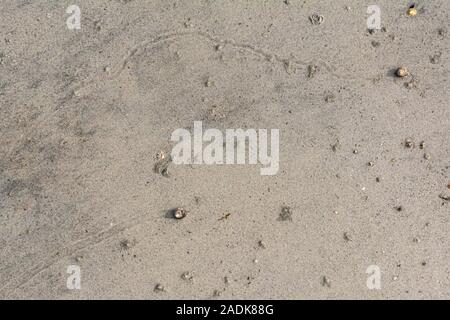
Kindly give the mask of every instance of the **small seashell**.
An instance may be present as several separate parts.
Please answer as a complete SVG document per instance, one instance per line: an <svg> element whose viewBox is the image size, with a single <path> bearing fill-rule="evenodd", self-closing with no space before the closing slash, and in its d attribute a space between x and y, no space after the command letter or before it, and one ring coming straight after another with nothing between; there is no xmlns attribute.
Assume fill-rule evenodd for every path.
<svg viewBox="0 0 450 320"><path fill-rule="evenodd" d="M187 211L185 209L181 208L176 208L173 212L173 217L176 219L182 219L186 217L187 213Z"/></svg>
<svg viewBox="0 0 450 320"><path fill-rule="evenodd" d="M410 73L409 72L407 68L403 67L399 67L396 71L396 75L399 77L404 77L409 76Z"/></svg>

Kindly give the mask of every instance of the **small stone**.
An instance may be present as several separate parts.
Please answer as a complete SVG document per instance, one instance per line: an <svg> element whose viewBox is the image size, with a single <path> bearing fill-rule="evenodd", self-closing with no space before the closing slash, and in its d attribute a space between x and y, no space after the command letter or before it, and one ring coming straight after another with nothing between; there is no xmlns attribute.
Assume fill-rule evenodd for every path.
<svg viewBox="0 0 450 320"><path fill-rule="evenodd" d="M259 260L258 259L254 259L253 262L257 264L258 262L259 264Z"/></svg>
<svg viewBox="0 0 450 320"><path fill-rule="evenodd" d="M224 46L221 44L217 44L219 45L216 45L215 49L216 51L220 51L223 50Z"/></svg>
<svg viewBox="0 0 450 320"><path fill-rule="evenodd" d="M182 219L186 217L187 213L187 211L185 209L181 208L176 208L173 212L173 217L176 219Z"/></svg>
<svg viewBox="0 0 450 320"><path fill-rule="evenodd" d="M420 141L419 147L420 149L424 149L425 145L425 143L423 140L421 143Z"/></svg>
<svg viewBox="0 0 450 320"><path fill-rule="evenodd" d="M414 148L414 143L412 139L411 138L407 138L404 143L405 147L408 148Z"/></svg>
<svg viewBox="0 0 450 320"><path fill-rule="evenodd" d="M404 77L409 76L410 73L409 72L407 68L403 67L399 67L396 71L396 75L399 77Z"/></svg>
<svg viewBox="0 0 450 320"><path fill-rule="evenodd" d="M322 282L322 286L325 286L329 288L331 287L331 283L329 279L325 276L323 276L322 279L321 284Z"/></svg>
<svg viewBox="0 0 450 320"><path fill-rule="evenodd" d="M372 41L371 42L371 43L373 47L378 47L382 44L379 42L374 40Z"/></svg>
<svg viewBox="0 0 450 320"><path fill-rule="evenodd" d="M374 166L374 162L370 161L369 161L367 165L370 167L373 167Z"/></svg>
<svg viewBox="0 0 450 320"><path fill-rule="evenodd" d="M414 239L413 237L413 242L416 243L420 243L421 240L417 237L415 237Z"/></svg>
<svg viewBox="0 0 450 320"><path fill-rule="evenodd" d="M335 96L332 94L328 94L327 96L326 94L325 100L327 103L331 103L335 102Z"/></svg>
<svg viewBox="0 0 450 320"><path fill-rule="evenodd" d="M129 240L128 239L124 239L120 241L120 245L123 250L127 250L131 248L131 244Z"/></svg>
<svg viewBox="0 0 450 320"><path fill-rule="evenodd" d="M278 218L282 221L292 221L292 210L291 208L287 206L283 206L281 210L280 217Z"/></svg>
<svg viewBox="0 0 450 320"><path fill-rule="evenodd" d="M314 14L309 17L310 22L314 25L319 25L323 23L324 19L325 18L321 15L317 14Z"/></svg>
<svg viewBox="0 0 450 320"><path fill-rule="evenodd" d="M165 287L161 284L157 284L154 289L155 292L163 292L165 291Z"/></svg>
<svg viewBox="0 0 450 320"><path fill-rule="evenodd" d="M208 87L212 87L214 84L214 82L208 79L205 83L205 86Z"/></svg>
<svg viewBox="0 0 450 320"><path fill-rule="evenodd" d="M351 239L350 235L346 232L344 232L343 237L345 241L351 241Z"/></svg>
<svg viewBox="0 0 450 320"><path fill-rule="evenodd" d="M265 248L267 247L265 242L263 240L259 240L261 241L258 241L258 246L263 249L267 249Z"/></svg>
<svg viewBox="0 0 450 320"><path fill-rule="evenodd" d="M401 206L397 206L396 205L395 210L399 212L403 211L403 207Z"/></svg>
<svg viewBox="0 0 450 320"><path fill-rule="evenodd" d="M381 182L381 177L376 177L376 182Z"/></svg>
<svg viewBox="0 0 450 320"><path fill-rule="evenodd" d="M436 54L432 56L430 56L430 63L434 64L438 64L440 61L441 56L440 54Z"/></svg>
<svg viewBox="0 0 450 320"><path fill-rule="evenodd" d="M222 291L216 290L213 291L213 296L216 297L220 297L222 293L220 292Z"/></svg>
<svg viewBox="0 0 450 320"><path fill-rule="evenodd" d="M356 149L354 149L353 152L353 154L358 154L358 150Z"/></svg>
<svg viewBox="0 0 450 320"><path fill-rule="evenodd" d="M181 276L182 279L188 281L193 281L193 275L188 271L186 272L184 272Z"/></svg>
<svg viewBox="0 0 450 320"><path fill-rule="evenodd" d="M108 73L111 71L110 67L106 66L105 68L104 66L104 71Z"/></svg>
<svg viewBox="0 0 450 320"><path fill-rule="evenodd" d="M431 159L431 155L429 153L425 153L424 155L424 159L429 160Z"/></svg>
<svg viewBox="0 0 450 320"><path fill-rule="evenodd" d="M427 262L426 261L422 261L421 264L422 266L426 266L427 264Z"/></svg>
<svg viewBox="0 0 450 320"><path fill-rule="evenodd" d="M313 65L308 65L308 78L313 78L318 71L320 69L317 66Z"/></svg>
<svg viewBox="0 0 450 320"><path fill-rule="evenodd" d="M412 7L410 7L407 11L407 15L410 16L416 16L418 12L416 8Z"/></svg>
<svg viewBox="0 0 450 320"><path fill-rule="evenodd" d="M398 276L393 276L393 280L396 281L398 280Z"/></svg>
<svg viewBox="0 0 450 320"><path fill-rule="evenodd" d="M338 214L338 211L336 210L333 211L334 214Z"/></svg>

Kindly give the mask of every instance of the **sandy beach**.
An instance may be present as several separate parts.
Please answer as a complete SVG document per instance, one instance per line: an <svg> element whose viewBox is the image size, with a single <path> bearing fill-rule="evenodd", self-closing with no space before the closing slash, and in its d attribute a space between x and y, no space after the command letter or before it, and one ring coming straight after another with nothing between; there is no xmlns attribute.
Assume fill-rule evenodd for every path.
<svg viewBox="0 0 450 320"><path fill-rule="evenodd" d="M448 299L450 295L450 133L449 34L450 2L446 0L419 1L295 0L237 1L76 0L2 0L0 10L0 299ZM212 132L221 137L215 155L223 144L223 163L208 163L205 139L186 163L175 163L173 132L191 133L192 146L206 136L194 137L195 122L202 124L202 133ZM264 130L280 136L270 141L273 171L263 175L261 135L254 145L225 143L227 129L259 133ZM244 164L225 158L228 151L248 155ZM369 21L380 23L377 29L368 28ZM369 5L376 5L381 11L368 12ZM254 150L255 163L249 161Z"/></svg>

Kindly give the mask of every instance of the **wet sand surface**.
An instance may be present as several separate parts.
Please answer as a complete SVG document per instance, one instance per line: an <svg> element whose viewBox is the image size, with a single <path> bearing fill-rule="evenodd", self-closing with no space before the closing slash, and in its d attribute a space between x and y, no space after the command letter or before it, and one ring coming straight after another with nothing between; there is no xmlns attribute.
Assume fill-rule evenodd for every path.
<svg viewBox="0 0 450 320"><path fill-rule="evenodd" d="M110 299L114 298L171 299L447 299L450 295L449 222L450 178L449 1L441 0L416 2L417 16L407 16L408 1L376 1L381 9L381 29L369 33L367 26L369 1L171 1L101 0L67 1L19 0L0 2L0 297L4 299ZM194 121L202 121L204 128L280 129L279 170L277 175L261 176L260 165L176 165L170 161L172 131L181 128L192 129ZM68 30L66 8L77 4L81 11L81 30ZM75 265L81 269L81 290L69 290L67 267ZM381 272L380 289L369 290L367 267L376 265ZM182 206L188 213L175 220L169 210ZM408 69L405 78L395 75L399 66Z"/></svg>

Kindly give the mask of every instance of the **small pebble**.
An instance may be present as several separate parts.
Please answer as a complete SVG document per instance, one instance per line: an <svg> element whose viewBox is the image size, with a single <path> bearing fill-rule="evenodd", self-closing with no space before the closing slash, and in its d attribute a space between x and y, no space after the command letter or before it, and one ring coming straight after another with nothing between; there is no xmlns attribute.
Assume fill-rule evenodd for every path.
<svg viewBox="0 0 450 320"><path fill-rule="evenodd" d="M325 276L323 276L322 279L322 285L330 288L331 287L331 283L329 279Z"/></svg>
<svg viewBox="0 0 450 320"><path fill-rule="evenodd" d="M182 219L186 217L187 213L187 211L185 209L181 208L176 208L173 213L173 217L176 219Z"/></svg>
<svg viewBox="0 0 450 320"><path fill-rule="evenodd" d="M354 149L353 152L353 154L358 154L358 150L356 149Z"/></svg>
<svg viewBox="0 0 450 320"><path fill-rule="evenodd" d="M403 67L399 67L396 71L396 75L399 77L405 77L409 75L410 74L407 68Z"/></svg>
<svg viewBox="0 0 450 320"><path fill-rule="evenodd" d="M258 243L259 247L263 249L267 249L265 248L267 247L265 242L262 240L261 239Z"/></svg>
<svg viewBox="0 0 450 320"><path fill-rule="evenodd" d="M345 241L351 241L351 238L347 232L344 232L343 237Z"/></svg>
<svg viewBox="0 0 450 320"><path fill-rule="evenodd" d="M369 160L368 165L369 167L373 167L374 166L374 162L370 161Z"/></svg>
<svg viewBox="0 0 450 320"><path fill-rule="evenodd" d="M406 139L404 144L406 148L414 148L414 143L412 139L410 138L408 138Z"/></svg>
<svg viewBox="0 0 450 320"><path fill-rule="evenodd" d="M292 210L291 208L287 206L283 206L281 210L280 216L280 220L283 221L292 221Z"/></svg>
<svg viewBox="0 0 450 320"><path fill-rule="evenodd" d="M314 25L319 25L323 23L324 19L324 17L322 15L314 14L309 17L310 22Z"/></svg>
<svg viewBox="0 0 450 320"><path fill-rule="evenodd" d="M157 284L154 289L155 292L163 292L165 291L165 287L161 284Z"/></svg>
<svg viewBox="0 0 450 320"><path fill-rule="evenodd" d="M429 160L431 159L431 155L429 153L425 153L424 155L424 159Z"/></svg>
<svg viewBox="0 0 450 320"><path fill-rule="evenodd" d="M407 15L410 16L416 16L418 12L416 8L412 7L407 10Z"/></svg>
<svg viewBox="0 0 450 320"><path fill-rule="evenodd" d="M188 271L189 272L184 272L181 276L182 279L188 281L193 281L193 275Z"/></svg>

